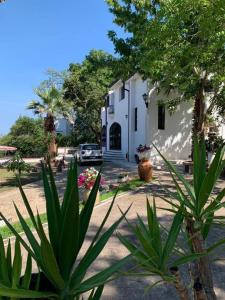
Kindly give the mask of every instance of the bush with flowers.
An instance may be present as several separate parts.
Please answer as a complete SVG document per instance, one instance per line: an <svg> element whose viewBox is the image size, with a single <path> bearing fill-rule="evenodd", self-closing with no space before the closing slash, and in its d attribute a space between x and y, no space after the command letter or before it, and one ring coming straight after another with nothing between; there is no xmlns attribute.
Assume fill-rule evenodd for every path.
<svg viewBox="0 0 225 300"><path fill-rule="evenodd" d="M140 144L137 149L136 149L140 160L149 160L150 156L150 153L151 147L146 145L142 145Z"/></svg>
<svg viewBox="0 0 225 300"><path fill-rule="evenodd" d="M87 190L91 190L93 187L96 179L98 175L98 171L95 168L91 167L86 169L79 175L78 180L78 186ZM104 184L104 180L101 176L100 185L102 185Z"/></svg>

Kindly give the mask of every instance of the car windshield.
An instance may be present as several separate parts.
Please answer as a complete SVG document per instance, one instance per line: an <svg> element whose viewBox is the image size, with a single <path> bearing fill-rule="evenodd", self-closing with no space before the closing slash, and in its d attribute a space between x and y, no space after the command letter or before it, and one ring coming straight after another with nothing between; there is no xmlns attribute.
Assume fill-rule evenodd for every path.
<svg viewBox="0 0 225 300"><path fill-rule="evenodd" d="M100 146L98 145L83 145L82 150L100 150Z"/></svg>

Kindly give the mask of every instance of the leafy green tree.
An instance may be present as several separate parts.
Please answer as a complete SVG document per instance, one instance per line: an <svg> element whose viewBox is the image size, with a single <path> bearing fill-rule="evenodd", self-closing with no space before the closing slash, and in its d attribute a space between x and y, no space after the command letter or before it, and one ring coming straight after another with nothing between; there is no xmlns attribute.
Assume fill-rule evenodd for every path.
<svg viewBox="0 0 225 300"><path fill-rule="evenodd" d="M15 123L11 128L9 134L4 136L0 138L0 144L4 145L13 146L17 148L20 153L24 157L43 156L47 149L45 141L45 137L43 129L43 120L39 118L35 119L26 116L22 116L17 119Z"/></svg>
<svg viewBox="0 0 225 300"><path fill-rule="evenodd" d="M74 109L76 113L76 120L74 125L78 141L83 142L87 141L92 142L100 142L101 136L101 128L100 117L101 107L104 106L104 102L103 95L107 92L108 86L115 78L115 73L113 65L116 60L110 55L100 50L92 50L81 64L71 64L69 68L70 75L66 79L64 85L64 98L68 101L72 100Z"/></svg>
<svg viewBox="0 0 225 300"><path fill-rule="evenodd" d="M55 155L56 151L56 136L55 125L54 121L56 116L66 114L69 108L69 102L65 104L62 96L62 92L55 87L53 85L52 87L44 89L39 88L35 90L37 95L40 99L40 101L36 101L34 100L29 103L27 107L29 109L33 109L34 113L44 117L44 130L46 135L46 139L51 138L48 146L48 151L51 157Z"/></svg>
<svg viewBox="0 0 225 300"><path fill-rule="evenodd" d="M160 83L160 87L169 92L174 89L179 91L181 97L174 102L175 106L181 101L186 100L192 100L194 104L193 130L195 134L199 136L204 134L204 126L205 116L210 113L216 108L224 117L225 101L225 88L224 84L225 64L224 54L225 55L224 0L198 0L194 1L188 0L179 1L175 0L171 0L167 1L163 0L107 0L110 10L115 16L114 22L118 25L122 27L127 34L124 38L119 38L114 31L109 31L109 36L114 43L116 50L121 56L121 64L126 72L139 71L145 78L149 78L154 82ZM210 101L210 106L206 107L207 94Z"/></svg>

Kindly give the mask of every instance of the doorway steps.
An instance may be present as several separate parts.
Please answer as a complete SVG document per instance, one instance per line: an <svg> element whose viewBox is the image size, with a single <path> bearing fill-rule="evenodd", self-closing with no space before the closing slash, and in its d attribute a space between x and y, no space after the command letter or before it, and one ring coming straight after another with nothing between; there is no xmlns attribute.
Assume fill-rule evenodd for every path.
<svg viewBox="0 0 225 300"><path fill-rule="evenodd" d="M103 153L103 157L104 161L109 161L122 160L126 160L126 156L125 155L122 151L116 150L108 150Z"/></svg>

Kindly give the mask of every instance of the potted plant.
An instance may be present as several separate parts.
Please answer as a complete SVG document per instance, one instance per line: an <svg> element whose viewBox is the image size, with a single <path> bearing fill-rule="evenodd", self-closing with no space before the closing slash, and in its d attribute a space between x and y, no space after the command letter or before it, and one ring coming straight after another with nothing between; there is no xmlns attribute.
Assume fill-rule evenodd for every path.
<svg viewBox="0 0 225 300"><path fill-rule="evenodd" d="M84 203L86 202L95 183L96 179L98 175L98 171L95 168L91 167L86 169L79 175L78 180L78 186L81 188L83 188L82 198ZM96 196L96 200L95 204L101 203L100 202L100 196L99 189ZM101 176L100 185L101 185L105 182Z"/></svg>
<svg viewBox="0 0 225 300"><path fill-rule="evenodd" d="M138 156L140 161L139 160L138 168L138 172L140 179L146 182L150 182L152 179L152 169L153 169L152 165L150 161L150 153L151 147L146 145L141 145L141 143L137 149Z"/></svg>

